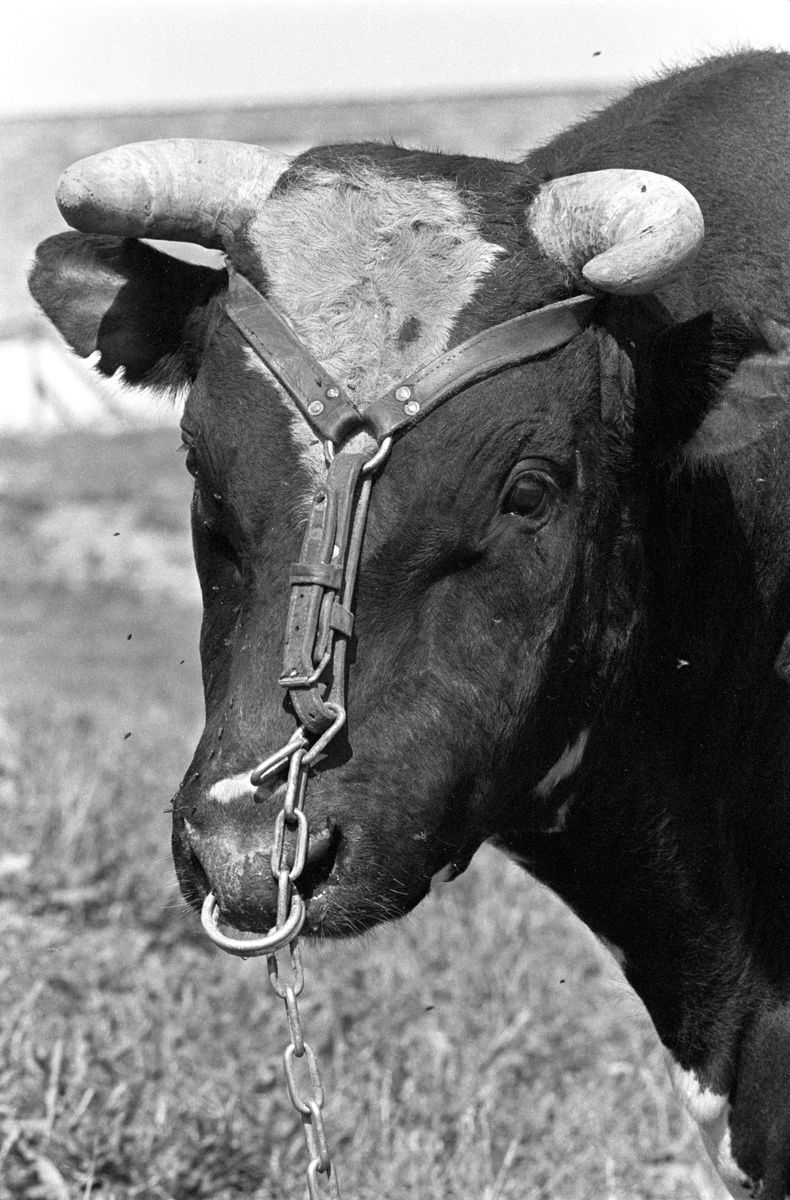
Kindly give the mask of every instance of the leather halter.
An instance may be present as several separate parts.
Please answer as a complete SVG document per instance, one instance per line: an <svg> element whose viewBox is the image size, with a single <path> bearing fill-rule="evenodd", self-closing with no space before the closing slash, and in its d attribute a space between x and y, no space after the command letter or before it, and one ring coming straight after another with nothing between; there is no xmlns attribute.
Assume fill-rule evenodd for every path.
<svg viewBox="0 0 790 1200"><path fill-rule="evenodd" d="M293 952L306 915L305 903L294 884L304 867L309 843L308 822L303 812L309 772L346 720L346 647L353 630L353 599L373 478L386 459L394 439L463 388L509 366L533 359L567 343L590 323L596 299L581 295L504 323L468 340L414 372L360 413L337 381L326 372L289 325L244 277L232 272L224 305L227 315L292 399L323 442L329 467L326 480L315 495L298 563L293 564L281 686L287 687L299 725L289 741L252 771L249 778L258 799L266 798L256 790L267 779L288 769L283 806L277 819L271 857L271 874L277 882L277 923L267 935L250 940L226 936L218 929L219 911L213 892L206 895L201 920L209 937L228 952L245 957L267 954L271 963L278 950L290 943ZM350 434L367 431L380 443L372 455L334 452ZM290 867L284 841L286 826L297 833Z"/></svg>
<svg viewBox="0 0 790 1200"><path fill-rule="evenodd" d="M462 389L505 368L523 363L565 345L590 322L597 299L586 295L577 296L515 318L476 335L416 370L360 412L337 380L325 370L286 321L243 275L231 271L224 306L228 316L324 443L329 468L326 483L315 495L298 562L291 566L291 590L281 685L287 689L302 731L319 737L304 759L312 762L345 721L346 646L354 628L352 606L373 473L386 457L392 441ZM375 455L334 453L350 435L362 432L371 435L380 446ZM284 761L278 753L251 774L256 785Z"/></svg>
<svg viewBox="0 0 790 1200"><path fill-rule="evenodd" d="M337 446L353 432L368 432L379 444L384 438L401 434L461 389L506 367L518 365L564 345L587 326L598 299L587 295L576 296L506 321L467 340L407 376L360 412L339 382L326 371L287 322L246 278L231 270L228 290L224 303L225 311L247 342L293 400L305 419L323 441Z"/></svg>

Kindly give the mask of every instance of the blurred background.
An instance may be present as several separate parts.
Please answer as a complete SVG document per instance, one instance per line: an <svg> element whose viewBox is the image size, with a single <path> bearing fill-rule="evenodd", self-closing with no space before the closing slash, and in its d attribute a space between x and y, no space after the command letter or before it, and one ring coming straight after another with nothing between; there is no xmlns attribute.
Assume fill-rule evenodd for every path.
<svg viewBox="0 0 790 1200"><path fill-rule="evenodd" d="M36 242L64 227L53 202L58 173L79 158L120 142L176 136L240 139L291 152L320 142L380 139L433 149L516 158L639 80L715 52L748 45L790 48L789 0L179 0L30 0L4 13L0 68L0 891L0 1200L301 1198L302 1143L279 1076L284 1022L259 965L230 962L207 944L178 898L169 859L167 808L200 732L202 709L197 648L200 612L187 526L191 485L178 452L177 412L164 401L100 382L62 346L27 296L26 275ZM327 1120L346 1195L359 1200L441 1197L462 1200L712 1200L723 1195L670 1092L651 1025L602 949L555 899L492 853L483 852L460 881L432 897L407 921L352 946L311 951L303 1010L328 1083Z"/></svg>
<svg viewBox="0 0 790 1200"><path fill-rule="evenodd" d="M790 46L790 2L781 0L505 0L31 0L5 12L0 78L0 428L58 426L68 419L140 420L143 409L120 395L113 406L84 373L53 354L53 343L28 297L24 279L35 243L63 226L52 199L59 172L72 161L112 144L165 136L215 137L263 142L292 153L318 142L392 138L400 144L514 158L641 78L713 52L741 46Z"/></svg>

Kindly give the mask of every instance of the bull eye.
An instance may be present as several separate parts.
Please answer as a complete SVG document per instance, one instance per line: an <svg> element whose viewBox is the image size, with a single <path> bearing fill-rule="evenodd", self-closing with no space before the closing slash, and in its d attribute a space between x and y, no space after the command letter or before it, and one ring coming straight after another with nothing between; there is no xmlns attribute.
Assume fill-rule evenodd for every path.
<svg viewBox="0 0 790 1200"><path fill-rule="evenodd" d="M503 512L523 518L536 527L542 525L550 516L555 486L553 479L545 472L533 469L520 471L512 480L506 490L503 501Z"/></svg>

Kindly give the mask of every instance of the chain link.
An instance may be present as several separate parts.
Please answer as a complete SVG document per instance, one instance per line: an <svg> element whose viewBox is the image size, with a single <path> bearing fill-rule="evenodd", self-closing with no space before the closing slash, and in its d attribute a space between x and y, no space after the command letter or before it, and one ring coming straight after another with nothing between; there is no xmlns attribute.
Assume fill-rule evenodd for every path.
<svg viewBox="0 0 790 1200"><path fill-rule="evenodd" d="M304 1037L297 1000L304 987L304 974L298 935L289 940L291 982L284 981L277 950L267 955L269 982L275 994L284 1001L290 1040L282 1058L288 1093L294 1107L299 1113L308 1154L307 1181L310 1200L322 1200L320 1176L324 1178L328 1196L333 1200L341 1200L337 1176L328 1148L323 1118L324 1090L316 1053ZM271 859L272 874L278 884L278 927L281 923L281 914L287 914L294 883L304 868L309 841L308 824L303 810L309 766L305 763L306 749L296 743L288 767L288 778L282 808L277 816ZM306 1093L298 1082L295 1062L299 1060L305 1060L312 1094ZM294 865L288 868L285 841L286 829L295 832Z"/></svg>
<svg viewBox="0 0 790 1200"><path fill-rule="evenodd" d="M228 937L219 931L217 906L212 893L205 900L202 917L203 925L213 941L231 953L244 957L266 955L269 981L273 991L284 1002L290 1040L282 1058L289 1097L300 1117L309 1159L306 1176L310 1200L341 1200L336 1171L329 1152L323 1118L324 1090L316 1053L304 1037L297 1000L304 988L304 973L298 936L304 919L304 904L294 886L305 866L309 844L308 822L303 810L310 764L314 757L315 746L307 754L307 740L298 729L287 745L274 754L254 772L252 778L259 782L287 766L288 774L281 808L276 817L270 863L271 874L277 885L277 917L275 926L265 937L249 939ZM305 1061L310 1089L298 1083L296 1062ZM290 959L290 979L285 979L279 955L287 949ZM338 732L346 714L342 710L328 733ZM325 735L315 745L325 746L329 739ZM292 853L293 862L289 868L288 861Z"/></svg>
<svg viewBox="0 0 790 1200"><path fill-rule="evenodd" d="M242 957L266 955L269 981L274 993L284 1002L290 1039L282 1058L289 1098L300 1116L309 1159L306 1176L310 1200L323 1200L321 1187L330 1200L341 1200L336 1171L329 1152L323 1117L325 1095L317 1057L311 1045L305 1039L297 1001L305 986L299 938L306 914L304 902L294 886L306 865L309 846L309 829L304 806L310 767L346 722L345 705L327 697L322 704L335 718L311 746L304 726L300 725L285 745L271 755L251 773L250 780L254 787L288 767L281 810L276 815L269 871L277 884L277 914L275 926L264 937L230 937L219 931L219 911L212 893L206 897L201 917L204 928L214 942L227 951ZM387 437L362 469L363 481L357 499L345 568L343 600L350 610L374 473L386 459L393 439ZM331 661L331 643L326 649L323 644L330 636L330 627L325 623L325 635L320 638L319 664L305 683L314 684ZM287 948L290 958L290 980L285 979L279 957ZM335 663L340 675L340 694L344 697L344 658ZM296 1072L299 1061L306 1066L307 1080L300 1083Z"/></svg>

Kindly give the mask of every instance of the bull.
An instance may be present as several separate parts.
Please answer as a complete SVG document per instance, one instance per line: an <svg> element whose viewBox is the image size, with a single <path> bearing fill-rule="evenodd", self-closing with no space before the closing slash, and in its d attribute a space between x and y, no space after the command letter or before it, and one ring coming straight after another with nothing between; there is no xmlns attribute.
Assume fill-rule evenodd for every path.
<svg viewBox="0 0 790 1200"><path fill-rule="evenodd" d="M265 867L283 780L255 767L290 738L305 695L279 687L291 564L297 562L312 495L326 486L325 439L344 457L371 455L379 439L369 414L449 370L445 402L395 428L389 459L372 487L354 608L334 625L348 652L343 728L313 756L305 810L312 836L299 886L306 934L343 938L410 911L438 876L454 877L489 840L555 891L613 949L656 1026L675 1082L732 1196L779 1200L790 1193L790 403L790 55L749 51L712 59L644 85L517 163L366 144L319 147L290 161L256 146L178 140L108 150L68 171L58 201L74 229L41 244L30 281L34 296L79 355L98 353L98 370L170 392L188 389L182 424L187 469L194 475L193 540L204 605L201 645L207 723L175 803L173 850L183 893L198 908L211 891L226 925L255 933L273 925L275 889ZM177 261L137 239L179 239L226 251L227 271ZM278 366L232 308L240 292L275 315L258 340L285 339ZM330 429L308 417L333 396L347 415ZM339 680L324 676L307 687L318 709ZM288 384L287 361L305 386Z"/></svg>

